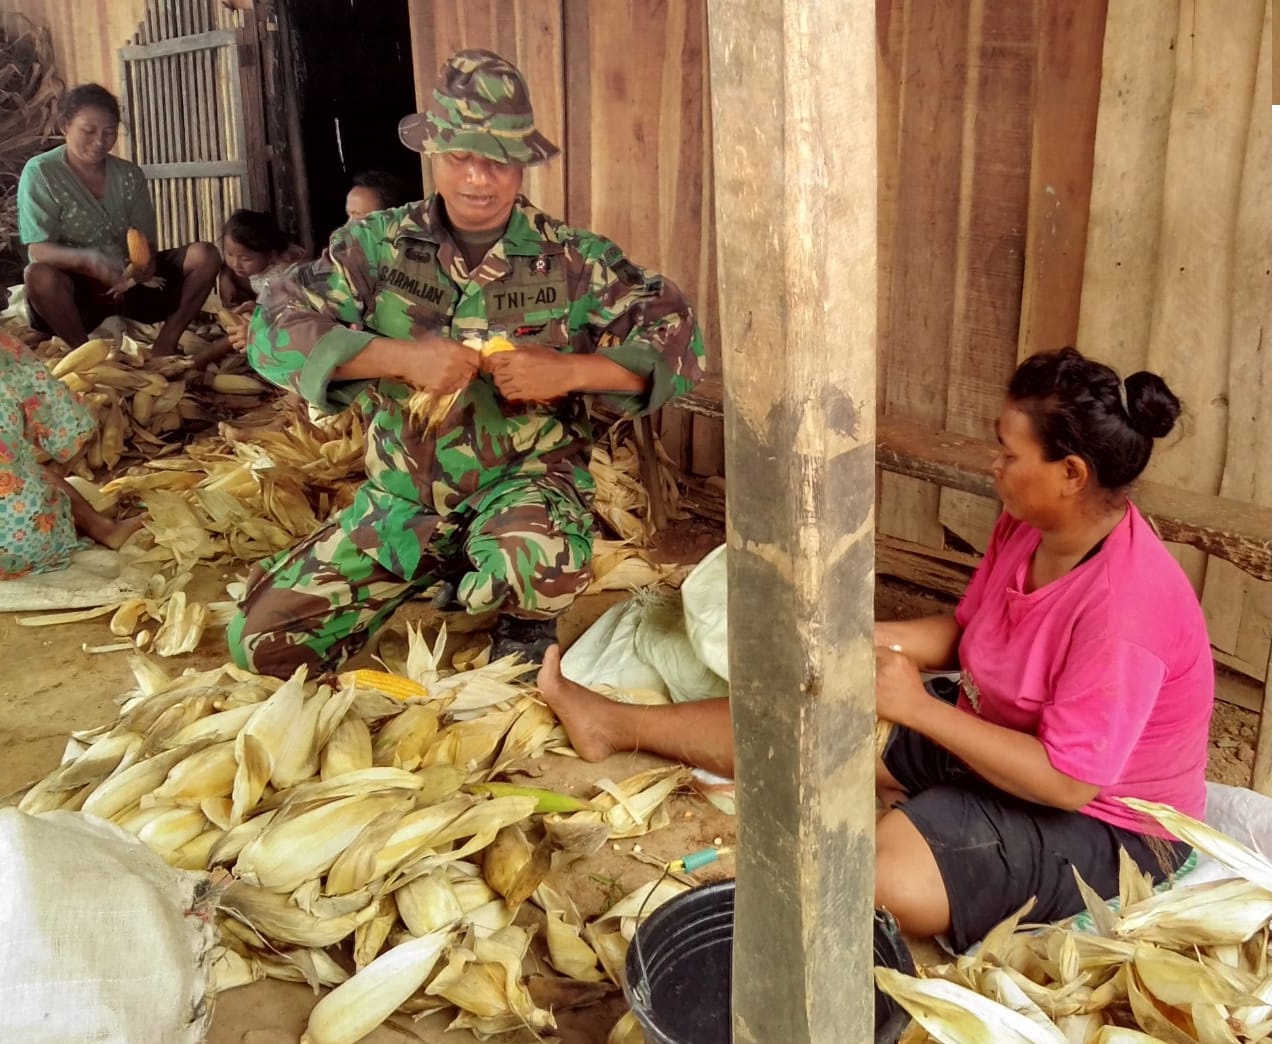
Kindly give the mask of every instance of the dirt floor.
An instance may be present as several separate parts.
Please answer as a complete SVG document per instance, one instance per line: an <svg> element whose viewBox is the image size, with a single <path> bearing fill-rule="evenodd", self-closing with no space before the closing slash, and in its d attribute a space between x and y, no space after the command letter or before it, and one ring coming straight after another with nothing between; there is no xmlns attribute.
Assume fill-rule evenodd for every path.
<svg viewBox="0 0 1280 1044"><path fill-rule="evenodd" d="M0 680L0 796L42 777L59 763L69 731L97 726L114 720L117 698L134 685L124 652L89 654L81 648L111 642L105 619L47 628L19 627L16 614L0 614L0 644L8 676ZM610 846L567 869L557 868L552 884L571 896L585 916L592 916L644 882L655 880L658 872L644 857L669 860L717 842L731 848L736 844L736 823L695 793L675 797L671 826L640 839L640 853L632 852L632 842ZM295 1044L315 999L308 987L268 981L230 991L218 998L209 1044ZM1247 786L1259 716L1221 702L1215 708L1209 778ZM570 758L547 756L529 766L541 785L581 794L598 778L620 779L659 762L645 755L621 754L595 766ZM626 1004L613 989L580 1008L558 1010L559 1038L564 1044L601 1044ZM696 519L670 528L657 553L663 561L696 561L723 539L719 527ZM421 1041L456 1044L476 1039L467 1031L445 1032L446 1019L434 1017L420 1021L392 1020L366 1039L369 1044ZM888 582L878 590L877 615L902 616L947 605L906 586ZM227 660L222 633L210 630L197 652L164 663L173 674L188 666L206 670ZM561 641L568 644L621 594L582 598L561 626ZM222 599L229 574L206 570L198 574L189 591L192 598ZM697 881L706 882L734 876L734 858L728 856L696 873ZM399 613L392 628L427 611L418 602ZM912 947L919 961L939 959L930 943ZM528 1033L495 1038L501 1042L531 1041Z"/></svg>

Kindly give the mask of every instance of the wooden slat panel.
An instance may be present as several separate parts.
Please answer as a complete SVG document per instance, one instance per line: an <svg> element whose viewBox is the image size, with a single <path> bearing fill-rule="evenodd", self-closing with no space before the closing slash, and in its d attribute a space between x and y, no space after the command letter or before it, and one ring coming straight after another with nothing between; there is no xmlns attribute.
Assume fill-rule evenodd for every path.
<svg viewBox="0 0 1280 1044"><path fill-rule="evenodd" d="M1271 111L1267 70L1272 61L1271 4L1265 5L1267 22L1259 38L1260 46L1231 259L1231 334L1228 349L1230 404L1227 419L1227 453L1219 494L1263 505L1271 503L1272 444L1271 439L1271 222L1262 218L1270 215L1271 185ZM1265 675L1271 648L1271 586L1248 576L1226 562L1208 561L1202 603L1214 646L1235 656L1249 675L1260 680Z"/></svg>
<svg viewBox="0 0 1280 1044"><path fill-rule="evenodd" d="M455 51L465 48L483 48L495 51L518 65L528 84L538 129L565 152L546 163L526 170L524 191L535 204L557 217L566 217L565 65L564 61L561 0L524 0L517 6L505 0L409 0L416 96L421 108L425 108L442 63ZM429 185L426 163L423 180Z"/></svg>

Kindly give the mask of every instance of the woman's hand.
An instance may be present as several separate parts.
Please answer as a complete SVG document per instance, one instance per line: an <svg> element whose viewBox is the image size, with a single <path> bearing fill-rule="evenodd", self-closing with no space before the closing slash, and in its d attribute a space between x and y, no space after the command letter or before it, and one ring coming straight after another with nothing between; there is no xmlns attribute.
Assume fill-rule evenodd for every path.
<svg viewBox="0 0 1280 1044"><path fill-rule="evenodd" d="M100 283L105 287L113 289L122 283L124 277L122 265L105 252L95 248L87 248L82 251L81 272L86 276Z"/></svg>
<svg viewBox="0 0 1280 1044"><path fill-rule="evenodd" d="M505 399L515 402L547 402L560 398L577 390L574 380L575 356L542 345L521 345L510 351L497 352L483 360L483 369L492 376L497 389Z"/></svg>
<svg viewBox="0 0 1280 1044"><path fill-rule="evenodd" d="M933 699L925 689L914 661L902 652L885 646L875 646L876 680L876 698L877 716L885 720L910 726L915 709L929 705L925 702Z"/></svg>
<svg viewBox="0 0 1280 1044"><path fill-rule="evenodd" d="M398 376L410 385L437 396L454 393L466 387L475 377L479 369L480 357L478 352L456 341L435 334L407 344Z"/></svg>

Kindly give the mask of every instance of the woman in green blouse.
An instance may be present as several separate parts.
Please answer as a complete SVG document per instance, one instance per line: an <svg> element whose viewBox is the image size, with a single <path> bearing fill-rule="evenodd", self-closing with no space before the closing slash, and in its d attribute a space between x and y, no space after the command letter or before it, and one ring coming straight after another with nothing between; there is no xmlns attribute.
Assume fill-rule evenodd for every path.
<svg viewBox="0 0 1280 1044"><path fill-rule="evenodd" d="M68 90L59 109L59 127L66 143L29 160L21 173L18 196L19 231L30 261L23 276L32 326L77 347L106 316L120 314L145 322L164 322L152 351L156 357L173 353L180 336L207 299L222 261L215 245L203 241L156 253L156 219L140 167L111 154L118 134L120 114L117 98L96 83ZM137 228L148 239L150 257L141 268L126 272L128 229Z"/></svg>

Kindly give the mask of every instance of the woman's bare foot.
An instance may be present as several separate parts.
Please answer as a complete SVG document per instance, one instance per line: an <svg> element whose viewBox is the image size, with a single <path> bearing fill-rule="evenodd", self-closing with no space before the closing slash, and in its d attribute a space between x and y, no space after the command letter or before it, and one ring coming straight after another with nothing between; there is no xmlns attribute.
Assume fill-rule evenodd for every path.
<svg viewBox="0 0 1280 1044"><path fill-rule="evenodd" d="M623 730L618 728L619 712L635 709L620 706L606 697L564 677L561 672L559 646L554 644L548 648L536 679L543 701L555 714L564 728L575 751L586 761L597 762L620 750L635 750L635 742L623 743Z"/></svg>
<svg viewBox="0 0 1280 1044"><path fill-rule="evenodd" d="M116 551L135 533L142 528L149 517L145 514L138 515L123 519L115 520L99 514L95 520L84 520L83 532L97 542Z"/></svg>

